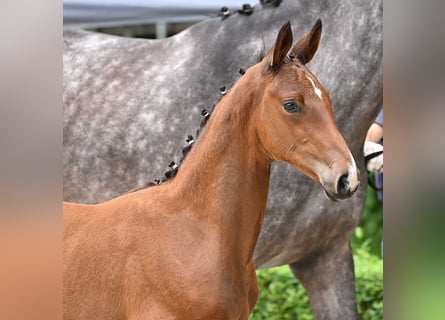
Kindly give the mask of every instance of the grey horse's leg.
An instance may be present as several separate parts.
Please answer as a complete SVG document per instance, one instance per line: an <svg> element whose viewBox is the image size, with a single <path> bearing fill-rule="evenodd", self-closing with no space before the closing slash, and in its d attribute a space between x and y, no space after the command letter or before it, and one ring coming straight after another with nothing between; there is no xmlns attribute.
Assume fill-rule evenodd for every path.
<svg viewBox="0 0 445 320"><path fill-rule="evenodd" d="M290 264L290 267L293 273L306 289L314 315L317 320L353 320L358 319L358 315L356 302L353 260L349 242L345 241L343 244L318 252L303 260Z"/></svg>

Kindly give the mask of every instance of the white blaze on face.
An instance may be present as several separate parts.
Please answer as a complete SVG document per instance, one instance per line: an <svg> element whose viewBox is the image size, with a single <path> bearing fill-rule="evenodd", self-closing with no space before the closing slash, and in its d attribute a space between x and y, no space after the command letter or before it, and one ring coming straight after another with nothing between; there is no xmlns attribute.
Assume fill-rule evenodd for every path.
<svg viewBox="0 0 445 320"><path fill-rule="evenodd" d="M311 83L314 88L314 90L317 96L321 99L321 94L322 96L321 90L317 87L316 86L313 80L307 75L307 77Z"/></svg>

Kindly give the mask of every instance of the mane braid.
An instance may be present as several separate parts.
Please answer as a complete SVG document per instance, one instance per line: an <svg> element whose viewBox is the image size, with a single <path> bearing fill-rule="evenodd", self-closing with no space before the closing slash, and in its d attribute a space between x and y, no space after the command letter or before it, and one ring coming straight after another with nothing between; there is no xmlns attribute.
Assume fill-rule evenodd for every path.
<svg viewBox="0 0 445 320"><path fill-rule="evenodd" d="M234 11L242 15L250 16L255 12L250 4L243 4L241 9ZM223 20L224 20L232 14L228 8L229 7L223 6L219 11L217 16L222 18L220 19Z"/></svg>
<svg viewBox="0 0 445 320"><path fill-rule="evenodd" d="M243 4L241 9L236 10L235 13L242 15L250 16L251 15L255 12L253 7L251 5L246 3L247 4ZM260 3L262 7L278 7L282 2L282 0L260 0ZM220 16L222 21L229 17L232 13L226 6L223 6L219 11L217 15L219 18Z"/></svg>
<svg viewBox="0 0 445 320"><path fill-rule="evenodd" d="M208 121L214 110L221 100L228 92L227 86L222 86L219 88L220 96L215 105L214 103L208 112L206 108L201 111L203 118L201 122L199 127L196 132L195 139L189 134L186 140L187 144L182 150L182 156L180 159L179 164L177 164L172 160L168 166L171 169L166 171L161 179L155 179L154 181L150 181L146 183L141 187L136 188L126 192L126 194L134 192L151 187L159 185L164 182L175 176L186 157L195 143L195 141L199 137L201 133ZM239 68L238 73L241 76L245 74L246 70L243 68ZM230 87L232 87L234 83L231 84Z"/></svg>

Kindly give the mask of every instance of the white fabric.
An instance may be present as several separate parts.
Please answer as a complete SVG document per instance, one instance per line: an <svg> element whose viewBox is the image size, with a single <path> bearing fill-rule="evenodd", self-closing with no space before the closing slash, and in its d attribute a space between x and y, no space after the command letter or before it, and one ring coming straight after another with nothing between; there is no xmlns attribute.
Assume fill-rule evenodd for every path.
<svg viewBox="0 0 445 320"><path fill-rule="evenodd" d="M383 152L382 154L369 160L367 164L367 170L370 172L377 172L382 173L383 171ZM383 150L383 146L380 144L369 141L365 141L364 146L364 151L363 149L364 155L365 157L370 154Z"/></svg>
<svg viewBox="0 0 445 320"><path fill-rule="evenodd" d="M158 1L144 0L63 0L63 20L64 28L78 28L114 27L141 24L166 23L179 22L193 22L203 20L210 17L216 17L220 9L225 6L229 8L232 12L241 9L242 5L247 3L253 6L260 1L256 0L216 0L162 0Z"/></svg>

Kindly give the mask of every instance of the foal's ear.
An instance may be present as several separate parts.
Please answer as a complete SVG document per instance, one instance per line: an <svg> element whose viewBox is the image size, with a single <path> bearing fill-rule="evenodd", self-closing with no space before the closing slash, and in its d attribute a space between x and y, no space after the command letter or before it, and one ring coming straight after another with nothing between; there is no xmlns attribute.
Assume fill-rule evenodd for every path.
<svg viewBox="0 0 445 320"><path fill-rule="evenodd" d="M322 28L322 23L320 19L318 19L313 27L311 31L298 40L292 49L292 54L300 60L304 64L308 63L313 57L318 47L320 39Z"/></svg>
<svg viewBox="0 0 445 320"><path fill-rule="evenodd" d="M293 37L290 23L289 21L282 26L278 34L277 39L275 45L273 49L273 56L271 64L271 68L276 68L280 66L283 62L291 47L292 47Z"/></svg>

